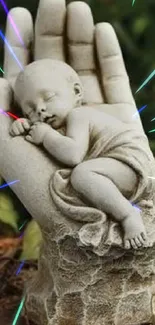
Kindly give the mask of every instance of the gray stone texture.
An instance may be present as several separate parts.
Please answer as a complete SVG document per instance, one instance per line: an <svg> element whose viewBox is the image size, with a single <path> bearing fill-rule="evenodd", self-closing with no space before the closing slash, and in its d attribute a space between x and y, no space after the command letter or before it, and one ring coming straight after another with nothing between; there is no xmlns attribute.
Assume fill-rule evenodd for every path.
<svg viewBox="0 0 155 325"><path fill-rule="evenodd" d="M79 244L78 233L82 223L66 217L55 205L52 201L49 185L52 175L56 170L61 168L60 164L41 149L29 143L21 136L12 138L9 132L12 121L9 117L0 114L0 173L7 182L17 179L21 181L11 187L14 192L40 226L43 237L43 242L40 253L38 272L35 277L28 282L25 288L26 292L26 306L29 318L33 320L37 325L139 325L148 323L155 324L155 286L154 282L155 274L155 226L155 215L154 206L151 201L147 202L141 198L141 204L143 220L153 247L148 247L138 250L124 250L122 243L122 235L119 225L113 222L109 226L106 239L100 243L96 249ZM109 24L100 24L94 26L89 7L85 4L80 2L71 3L67 9L63 0L41 0L38 12L35 34L34 59L49 58L63 60L66 56L62 47L63 39L62 35L67 13L68 29L68 38L65 44L68 51L68 61L79 74L85 90L85 103L101 104L105 101L101 84L109 83L105 73L109 74L117 67L117 73L122 72L125 76L117 83L114 90L110 83L106 85L107 92L106 96L111 98L110 114L118 117L128 123L133 123L143 132L142 124L139 117L133 121L132 116L136 111L126 75L117 41L112 28ZM31 17L27 10L22 8L14 8L12 12L12 16L20 30L28 50L23 50L14 36L8 21L6 34L22 64L25 65L29 63L29 51L33 38ZM6 80L0 78L0 108L13 111L12 100L12 91L9 85L13 86L20 69L6 50L4 66ZM93 54L94 36L96 41L101 74L99 83L97 76L95 60ZM116 55L117 64L112 62L109 66L105 58ZM124 104L116 106L112 103L132 103L132 105ZM105 112L109 111L106 105ZM121 87L121 91L117 90Z"/></svg>

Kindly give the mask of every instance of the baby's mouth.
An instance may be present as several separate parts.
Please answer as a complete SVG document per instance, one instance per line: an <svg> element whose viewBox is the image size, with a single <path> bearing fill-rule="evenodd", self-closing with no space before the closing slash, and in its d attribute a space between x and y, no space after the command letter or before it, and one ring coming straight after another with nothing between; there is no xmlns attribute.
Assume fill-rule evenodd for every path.
<svg viewBox="0 0 155 325"><path fill-rule="evenodd" d="M49 117L45 117L44 122L45 123L50 124L55 120L56 116L54 115L51 117L47 116Z"/></svg>

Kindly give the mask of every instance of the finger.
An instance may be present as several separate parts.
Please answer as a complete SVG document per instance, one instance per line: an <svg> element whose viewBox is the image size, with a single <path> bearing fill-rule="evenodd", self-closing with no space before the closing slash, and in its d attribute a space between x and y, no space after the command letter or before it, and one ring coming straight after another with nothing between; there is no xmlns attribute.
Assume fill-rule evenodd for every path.
<svg viewBox="0 0 155 325"><path fill-rule="evenodd" d="M33 134L31 133L34 132L36 129L36 125L34 125L30 127L29 130L29 134Z"/></svg>
<svg viewBox="0 0 155 325"><path fill-rule="evenodd" d="M24 133L24 131L25 131L22 123L19 123L17 126L18 129L20 134Z"/></svg>
<svg viewBox="0 0 155 325"><path fill-rule="evenodd" d="M25 138L26 140L33 143L32 137L29 135L28 134Z"/></svg>
<svg viewBox="0 0 155 325"><path fill-rule="evenodd" d="M32 18L30 13L27 9L23 8L13 8L9 13L7 18L6 33L6 37L7 41L11 47L17 59L17 61L9 50L7 45L5 43L4 58L4 67L5 77L13 86L16 78L18 74L30 61L31 50L31 46L33 38L33 27ZM18 30L17 35L10 22L10 18L15 24Z"/></svg>
<svg viewBox="0 0 155 325"><path fill-rule="evenodd" d="M71 66L76 70L79 75L81 80L84 87L84 102L87 103L91 102L96 103L103 103L103 96L97 75L94 52L94 26L93 19L91 11L89 7L86 3L82 2L72 2L67 8L67 36L69 44L68 45L68 60Z"/></svg>
<svg viewBox="0 0 155 325"><path fill-rule="evenodd" d="M32 130L37 126L34 124L30 126L30 130Z"/></svg>
<svg viewBox="0 0 155 325"><path fill-rule="evenodd" d="M32 138L33 131L34 130L30 130L29 134Z"/></svg>
<svg viewBox="0 0 155 325"><path fill-rule="evenodd" d="M9 129L11 130L9 132L11 136L15 136L14 131L13 133L13 129Z"/></svg>
<svg viewBox="0 0 155 325"><path fill-rule="evenodd" d="M16 135L20 135L20 132L17 126L15 124L12 129L13 134Z"/></svg>
<svg viewBox="0 0 155 325"><path fill-rule="evenodd" d="M33 126L43 124L47 124L39 121L36 122L35 123L34 121Z"/></svg>
<svg viewBox="0 0 155 325"><path fill-rule="evenodd" d="M25 130L29 130L30 129L30 125L28 121L26 120L25 121L24 119L23 126Z"/></svg>
<svg viewBox="0 0 155 325"><path fill-rule="evenodd" d="M35 43L34 56L35 60L41 59L48 58L65 61L65 55L64 48L63 39L65 28L66 11L65 0L40 0L37 16L35 28Z"/></svg>
<svg viewBox="0 0 155 325"><path fill-rule="evenodd" d="M113 28L109 23L101 23L96 25L95 36L97 48L97 53L99 61L101 73L101 77L102 83L104 90L107 103L112 104L120 103L124 103L135 104L130 87L129 80L124 63L120 47L118 41L117 37Z"/></svg>

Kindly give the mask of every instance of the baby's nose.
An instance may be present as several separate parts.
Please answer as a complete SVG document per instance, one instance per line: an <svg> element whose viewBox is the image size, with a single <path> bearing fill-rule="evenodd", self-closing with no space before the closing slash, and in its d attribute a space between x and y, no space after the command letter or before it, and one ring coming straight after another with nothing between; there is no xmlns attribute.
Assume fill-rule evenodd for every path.
<svg viewBox="0 0 155 325"><path fill-rule="evenodd" d="M41 114L42 113L46 111L46 108L43 106L37 106L37 112L40 116Z"/></svg>
<svg viewBox="0 0 155 325"><path fill-rule="evenodd" d="M44 111L45 113L45 110L42 110L38 112L38 115L41 116Z"/></svg>

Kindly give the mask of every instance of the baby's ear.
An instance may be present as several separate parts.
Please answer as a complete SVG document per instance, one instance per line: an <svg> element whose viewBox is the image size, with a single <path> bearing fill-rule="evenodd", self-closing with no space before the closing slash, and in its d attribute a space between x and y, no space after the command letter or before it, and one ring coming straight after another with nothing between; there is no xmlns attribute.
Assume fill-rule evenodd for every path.
<svg viewBox="0 0 155 325"><path fill-rule="evenodd" d="M77 102L78 104L82 102L83 96L83 90L80 84L78 83L74 83L74 90L77 100Z"/></svg>

